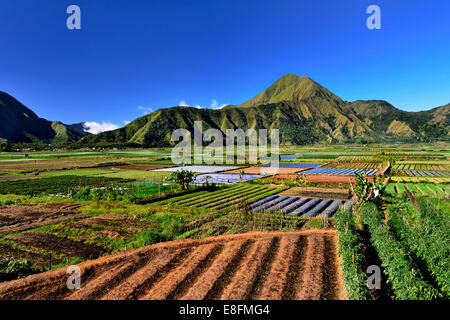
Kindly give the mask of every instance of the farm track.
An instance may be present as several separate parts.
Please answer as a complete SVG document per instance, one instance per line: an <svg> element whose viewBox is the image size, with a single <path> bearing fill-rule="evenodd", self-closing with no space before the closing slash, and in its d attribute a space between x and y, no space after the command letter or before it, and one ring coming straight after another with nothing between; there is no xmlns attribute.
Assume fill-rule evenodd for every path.
<svg viewBox="0 0 450 320"><path fill-rule="evenodd" d="M66 268L55 270L0 284L0 299L106 299L110 300L141 299L186 299L190 300L211 299L342 299L342 284L339 275L336 251L336 234L334 230L306 230L289 232L260 232L212 237L199 240L181 240L157 244L85 262L78 265L81 270L81 289L73 291L66 288L67 275Z"/></svg>

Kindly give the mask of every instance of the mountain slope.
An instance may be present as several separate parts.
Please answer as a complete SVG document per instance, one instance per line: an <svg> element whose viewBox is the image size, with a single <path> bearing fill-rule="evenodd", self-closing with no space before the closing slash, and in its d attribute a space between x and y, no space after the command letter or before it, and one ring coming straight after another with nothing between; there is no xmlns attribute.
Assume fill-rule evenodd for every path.
<svg viewBox="0 0 450 320"><path fill-rule="evenodd" d="M351 103L345 102L326 88L307 77L300 77L294 74L287 74L279 79L267 89L241 105L224 107L220 110L202 109L187 107L176 107L158 110L134 121L122 128L81 139L80 143L90 145L113 145L128 144L151 147L172 145L176 142L171 141L171 134L175 129L184 128L192 132L194 121L203 121L203 130L211 128L220 129L224 135L227 129L273 129L280 129L280 141L285 144L307 144L319 142L374 142L403 140L411 142L441 140L449 140L449 105L422 112L407 112L397 109L385 101L356 101Z"/></svg>
<svg viewBox="0 0 450 320"><path fill-rule="evenodd" d="M344 102L342 100L327 89L306 76L299 76L291 73L285 75L280 78L265 90L253 98L237 106L242 108L258 106L258 105L282 102L294 102L307 99L312 99L317 98L331 102L336 105Z"/></svg>
<svg viewBox="0 0 450 320"><path fill-rule="evenodd" d="M88 134L77 128L72 128L60 122L52 122L38 117L33 111L26 107L14 98L8 94L0 91L0 139L12 142L40 142L63 143L76 141Z"/></svg>

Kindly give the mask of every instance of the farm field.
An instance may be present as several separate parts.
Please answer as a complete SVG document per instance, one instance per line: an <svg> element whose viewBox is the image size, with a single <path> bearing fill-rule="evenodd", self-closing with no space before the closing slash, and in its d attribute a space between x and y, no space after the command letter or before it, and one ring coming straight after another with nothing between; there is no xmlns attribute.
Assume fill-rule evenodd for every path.
<svg viewBox="0 0 450 320"><path fill-rule="evenodd" d="M146 300L166 300L177 299L200 300L204 299L231 300L241 299L250 300L345 299L345 293L339 277L339 271L335 241L336 233L332 231L311 231L267 233L251 233L236 235L228 235L197 240L184 240L157 244L79 264L85 284L81 290L71 291L65 285L65 270L61 269L31 276L25 282L21 279L5 283L0 283L0 299L63 299L67 300L92 299L123 300L129 299Z"/></svg>
<svg viewBox="0 0 450 320"><path fill-rule="evenodd" d="M176 166L172 163L169 149L60 152L28 152L27 156L15 153L0 153L0 299L229 299L233 297L240 299L441 299L448 296L442 279L449 260L441 265L431 260L419 244L433 248L433 256L445 255L448 242L442 229L450 211L449 162L445 151L425 146L421 150L373 145L369 146L284 146L278 168L252 164ZM359 204L357 195L349 187L358 183L356 173L365 173L368 182L377 181L384 186L378 201ZM80 265L87 278L81 290L72 293L64 289L65 269L72 264ZM384 290L376 291L364 287L367 266L382 264ZM382 244L375 225L380 214L392 217L384 231L386 243ZM192 169L193 179L188 186L181 185L173 173L180 169ZM2 269L4 263L28 261L23 275ZM391 265L393 259L385 249L391 246L402 253L401 267ZM430 233L415 242L408 238L410 229L417 233L431 225ZM419 271L411 280L404 276L414 269ZM391 275L401 271L399 283ZM407 172L441 173L416 175ZM420 255L423 265L413 259ZM431 222L435 215L439 223ZM434 241L442 244L434 248Z"/></svg>
<svg viewBox="0 0 450 320"><path fill-rule="evenodd" d="M379 170L377 169L357 169L353 168L347 169L335 168L337 169L331 168L315 168L317 169L312 169L301 172L304 174L317 174L338 175L353 175L357 173L361 173L367 175L373 175Z"/></svg>

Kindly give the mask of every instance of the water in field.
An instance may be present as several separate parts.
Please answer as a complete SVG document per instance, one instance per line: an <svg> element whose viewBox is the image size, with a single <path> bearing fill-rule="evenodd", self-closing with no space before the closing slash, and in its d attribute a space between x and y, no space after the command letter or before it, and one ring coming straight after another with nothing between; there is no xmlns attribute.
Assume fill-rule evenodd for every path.
<svg viewBox="0 0 450 320"><path fill-rule="evenodd" d="M206 183L207 180L209 183L224 184L237 184L235 183L246 181L263 177L264 175L249 174L245 174L241 177L237 174L222 174L218 173L214 174L205 174L199 175L197 176L195 181L193 182L196 184L201 184Z"/></svg>

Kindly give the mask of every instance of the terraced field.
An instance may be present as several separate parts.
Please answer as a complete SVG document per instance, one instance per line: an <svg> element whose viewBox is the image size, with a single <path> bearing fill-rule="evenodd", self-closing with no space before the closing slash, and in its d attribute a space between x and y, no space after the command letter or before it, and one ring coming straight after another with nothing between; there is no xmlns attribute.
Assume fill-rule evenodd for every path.
<svg viewBox="0 0 450 320"><path fill-rule="evenodd" d="M338 162L334 162L328 163L322 166L322 168L333 168L350 169L354 168L363 169L377 169L378 167L378 163L376 162L368 162L370 161L365 162L361 162L355 161L357 162L344 161L340 161Z"/></svg>
<svg viewBox="0 0 450 320"><path fill-rule="evenodd" d="M255 185L242 184L212 192L200 192L172 198L168 200L155 203L161 205L169 205L183 207L187 207L216 210L238 209L247 203L252 203L268 196L273 195L285 189L281 188L274 188L261 185Z"/></svg>
<svg viewBox="0 0 450 320"><path fill-rule="evenodd" d="M444 184L416 183L412 183L389 183L386 187L386 192L395 195L402 195L408 190L413 194L417 196L424 196L434 198L450 198L450 190L449 186Z"/></svg>
<svg viewBox="0 0 450 320"><path fill-rule="evenodd" d="M320 214L330 217L338 210L341 205L344 210L350 210L354 203L354 201L348 200L349 201L314 198L299 197L279 196L272 195L251 204L250 208L252 212L261 212L259 211L269 212L273 211L294 216L310 217L314 217Z"/></svg>
<svg viewBox="0 0 450 320"><path fill-rule="evenodd" d="M450 177L450 171L443 171L423 170L395 170L394 173L396 175L415 176L420 177Z"/></svg>
<svg viewBox="0 0 450 320"><path fill-rule="evenodd" d="M81 271L81 289L72 291L67 288L67 269L63 268L0 284L0 299L61 299L72 300L95 299L121 300L138 299L166 300L239 299L261 300L345 299L344 291L337 260L336 235L335 230L252 233L214 237L198 240L186 240L160 243L78 264Z"/></svg>
<svg viewBox="0 0 450 320"><path fill-rule="evenodd" d="M450 170L450 166L446 164L442 163L419 163L405 164L401 163L399 164L395 164L393 167L394 170L424 170L439 171L443 171Z"/></svg>
<svg viewBox="0 0 450 320"><path fill-rule="evenodd" d="M302 171L302 174L321 174L342 175L354 175L357 173L361 173L370 176L370 175L374 175L378 170L379 169L358 169L352 168L348 169L336 168L337 169L331 168L314 168L316 169L305 170L307 171Z"/></svg>

